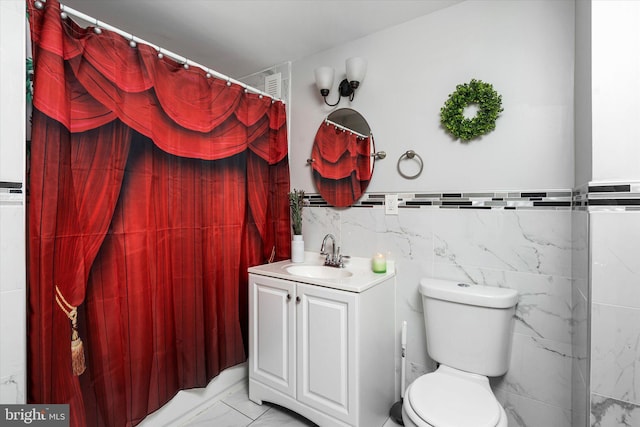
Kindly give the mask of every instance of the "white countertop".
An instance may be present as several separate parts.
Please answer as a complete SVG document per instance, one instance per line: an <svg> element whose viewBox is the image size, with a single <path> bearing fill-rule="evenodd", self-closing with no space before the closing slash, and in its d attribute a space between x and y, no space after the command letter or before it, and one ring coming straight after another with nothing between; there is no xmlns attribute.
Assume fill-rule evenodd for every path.
<svg viewBox="0 0 640 427"><path fill-rule="evenodd" d="M289 260L255 266L248 269L249 273L322 286L357 293L362 292L396 275L393 261L387 261L387 269L386 273L375 273L371 270L371 258L353 257L345 261L345 268L339 270L344 270L353 274L349 277L337 278L318 278L294 275L288 272L287 268L293 266L322 266L326 257L316 252L305 252L305 259L304 263L293 263ZM326 267L333 268L339 269L336 267Z"/></svg>

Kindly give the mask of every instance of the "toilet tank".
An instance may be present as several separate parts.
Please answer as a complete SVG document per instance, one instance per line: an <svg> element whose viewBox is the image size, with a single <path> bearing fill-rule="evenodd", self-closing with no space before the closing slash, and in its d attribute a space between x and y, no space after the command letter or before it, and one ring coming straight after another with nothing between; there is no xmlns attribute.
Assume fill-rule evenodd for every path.
<svg viewBox="0 0 640 427"><path fill-rule="evenodd" d="M510 354L515 307L517 303L518 295L516 290L482 285L471 285L454 281L430 278L423 278L420 282L420 292L422 296L428 353L432 359L444 365L465 371L487 376L500 376L508 370Z"/></svg>

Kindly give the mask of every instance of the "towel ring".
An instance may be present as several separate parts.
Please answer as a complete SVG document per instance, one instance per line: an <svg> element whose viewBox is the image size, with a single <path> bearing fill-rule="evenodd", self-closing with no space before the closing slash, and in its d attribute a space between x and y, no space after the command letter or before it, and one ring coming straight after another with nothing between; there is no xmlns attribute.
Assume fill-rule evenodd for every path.
<svg viewBox="0 0 640 427"><path fill-rule="evenodd" d="M422 158L413 150L408 150L399 157L397 164L397 169L399 174L406 179L414 179L418 177L422 173L424 164ZM413 175L408 175L401 171L401 161L405 159L412 159L416 158L419 163L419 168L418 172Z"/></svg>

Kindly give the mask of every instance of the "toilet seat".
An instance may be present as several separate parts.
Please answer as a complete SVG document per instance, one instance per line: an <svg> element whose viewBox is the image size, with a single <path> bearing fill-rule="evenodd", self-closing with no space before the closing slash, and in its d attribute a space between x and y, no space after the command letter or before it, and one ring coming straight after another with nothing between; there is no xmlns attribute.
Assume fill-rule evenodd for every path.
<svg viewBox="0 0 640 427"><path fill-rule="evenodd" d="M412 412L419 417L423 425L442 427L454 426L459 427L496 427L501 419L503 411L490 389L487 378L480 375L465 373L442 365L437 371L418 378L408 389L406 398L409 402Z"/></svg>

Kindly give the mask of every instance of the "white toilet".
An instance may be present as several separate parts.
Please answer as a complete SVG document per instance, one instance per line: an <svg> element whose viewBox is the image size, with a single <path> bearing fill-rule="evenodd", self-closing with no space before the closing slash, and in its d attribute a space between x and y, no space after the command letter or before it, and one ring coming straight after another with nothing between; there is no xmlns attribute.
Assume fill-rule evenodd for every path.
<svg viewBox="0 0 640 427"><path fill-rule="evenodd" d="M500 376L508 370L514 314L518 296L516 290L487 286L463 284L458 282L424 277L420 282L426 330L428 352L431 358L441 365L436 371L422 376L413 382L406 390L403 402L402 416L405 427L504 427L508 426L506 413L493 394L487 376Z"/></svg>

